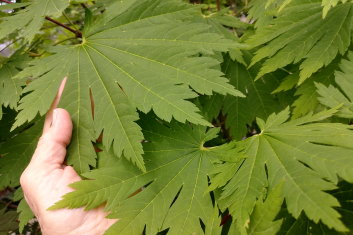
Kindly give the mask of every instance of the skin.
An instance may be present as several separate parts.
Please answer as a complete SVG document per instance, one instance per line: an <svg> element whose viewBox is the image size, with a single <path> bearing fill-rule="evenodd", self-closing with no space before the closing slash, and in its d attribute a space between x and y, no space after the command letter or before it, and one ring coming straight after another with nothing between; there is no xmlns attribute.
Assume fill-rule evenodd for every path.
<svg viewBox="0 0 353 235"><path fill-rule="evenodd" d="M93 235L99 235L104 233L116 220L104 218L108 215L101 207L86 212L83 208L73 209L62 209L51 211L46 210L61 199L64 194L74 190L67 185L82 180L75 170L70 166L64 165L66 153L66 147L70 142L73 125L69 113L63 109L56 108L65 85L66 79L64 79L61 85L57 96L53 103L51 108L46 117L42 136L39 141L34 154L28 166L22 174L20 180L24 195L27 202L37 218L41 227L43 235L80 235L84 234Z"/></svg>

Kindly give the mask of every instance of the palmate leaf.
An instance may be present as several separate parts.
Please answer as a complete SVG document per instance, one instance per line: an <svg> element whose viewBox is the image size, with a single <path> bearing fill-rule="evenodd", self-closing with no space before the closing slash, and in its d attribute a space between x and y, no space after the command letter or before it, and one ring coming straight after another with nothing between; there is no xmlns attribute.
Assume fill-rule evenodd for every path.
<svg viewBox="0 0 353 235"><path fill-rule="evenodd" d="M40 136L41 136L43 123L42 121L38 121L38 122L28 129L24 131L20 134L15 136L0 144L0 189L7 187L16 187L20 185L19 182L20 176L21 174L27 166L33 154Z"/></svg>
<svg viewBox="0 0 353 235"><path fill-rule="evenodd" d="M349 3L341 4L332 9L324 19L322 19L322 9L320 0L300 0L293 1L280 12L275 19L272 20L267 27L259 28L255 35L246 42L254 47L266 44L266 46L259 49L252 61L252 65L264 59L266 59L257 77L259 78L263 75L283 67L291 63L300 63L300 75L299 84L303 82L322 67L328 65L335 58L337 54L344 54L347 50L350 44L351 34L351 25L353 13L353 3Z"/></svg>
<svg viewBox="0 0 353 235"><path fill-rule="evenodd" d="M155 120L143 118L146 123L142 125L147 142L144 146L147 172L143 174L123 159L119 161L115 157L99 169L84 174L89 180L78 182L71 185L76 191L65 195L63 200L57 203L52 209L65 207L74 208L84 206L88 209L95 208L106 201L106 210L113 212L109 217L120 219L105 234L141 234L146 226L146 234L155 234L169 228L168 234L203 234L200 219L205 226L207 234L213 234L212 231L219 230L220 219L217 208L214 208L210 195L207 191L208 185L208 174L213 168L213 163L234 148L234 144L212 148L203 147L204 143L216 137L218 130L214 128L205 133L205 127L178 124L173 122L167 127ZM130 196L141 187L145 187L138 194Z"/></svg>
<svg viewBox="0 0 353 235"><path fill-rule="evenodd" d="M337 85L339 86L340 90L331 85L327 87L321 83L316 84L318 94L320 95L319 100L322 104L328 107L336 107L339 105L343 104L343 106L340 110L336 115L343 118L353 118L353 85L352 76L353 68L352 70L353 60L353 52L349 52L348 56L348 60L342 60L339 67L341 71L335 71L335 80Z"/></svg>
<svg viewBox="0 0 353 235"><path fill-rule="evenodd" d="M325 191L334 189L339 177L350 182L353 182L353 172L352 168L353 160L353 151L352 147L353 135L352 128L346 125L333 123L313 123L332 115L337 110L331 110L286 122L289 117L288 109L280 113L271 115L266 122L259 119L258 124L261 129L261 133L243 141L245 146L244 154L248 156L239 170L235 172L233 177L225 187L219 202L223 209L228 208L236 221L240 231L244 231L248 223L257 198L261 196L266 186L270 193L278 183L284 180L282 195L285 199L289 211L296 219L303 212L316 223L320 220L329 227L341 231L348 231L340 220L340 214L332 207L338 207L339 203L334 197Z"/></svg>
<svg viewBox="0 0 353 235"><path fill-rule="evenodd" d="M242 94L231 86L218 70L212 68L220 63L208 56L215 51L225 51L229 47L238 46L235 42L223 39L219 35L207 32L209 25L192 21L199 13L199 8L176 1L146 0L138 2L102 26L97 26L87 31L82 44L57 48L55 54L35 62L32 67L24 70L18 77L40 77L24 89L24 93L29 92L20 102L19 109L21 109L14 127L34 118L38 112L42 115L48 110L63 77L68 76L61 106L69 110L77 127L74 132L69 161L80 172L88 171L90 165L94 165L94 151L87 146L104 131L103 144L107 149L112 145L116 155L123 155L141 169L145 170L142 154L142 144L143 136L138 125L135 122L138 118L135 108L147 113L152 109L160 118L169 121L173 118L181 122L189 121L197 124L210 125L198 112L197 106L187 100L198 96L189 87L201 94L210 95L215 92L242 96ZM94 120L91 116L90 91L95 105ZM199 57L200 52L205 56Z"/></svg>
<svg viewBox="0 0 353 235"><path fill-rule="evenodd" d="M40 29L46 16L60 16L61 12L69 5L70 0L32 0L25 8L17 12L15 15L1 18L0 29L0 40L6 37L10 34L18 30L19 30L19 35L27 41L31 41Z"/></svg>

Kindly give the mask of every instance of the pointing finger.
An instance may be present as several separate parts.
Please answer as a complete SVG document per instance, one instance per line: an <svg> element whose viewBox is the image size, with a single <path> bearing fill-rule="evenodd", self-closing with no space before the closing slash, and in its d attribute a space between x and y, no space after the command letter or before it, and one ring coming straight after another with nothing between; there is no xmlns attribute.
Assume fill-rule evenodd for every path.
<svg viewBox="0 0 353 235"><path fill-rule="evenodd" d="M32 158L31 163L36 163L35 165L43 167L53 166L54 168L58 167L60 168L64 161L66 154L66 147L70 142L73 128L71 119L69 113L63 109L58 108L53 110L52 122L40 139L36 150Z"/></svg>
<svg viewBox="0 0 353 235"><path fill-rule="evenodd" d="M58 90L58 92L49 110L46 115L46 118L44 124L43 130L43 134L47 132L51 125L53 120L53 110L58 107L57 106L60 100L62 94L64 90L67 79L67 77L65 77L62 81Z"/></svg>

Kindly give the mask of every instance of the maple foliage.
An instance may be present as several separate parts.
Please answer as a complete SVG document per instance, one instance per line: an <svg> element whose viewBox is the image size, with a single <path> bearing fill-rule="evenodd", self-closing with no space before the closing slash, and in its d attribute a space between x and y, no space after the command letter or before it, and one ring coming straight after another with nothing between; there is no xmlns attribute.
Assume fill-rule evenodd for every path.
<svg viewBox="0 0 353 235"><path fill-rule="evenodd" d="M0 0L0 42L2 46L0 61L0 233L29 231L33 215L23 196L18 178L30 160L41 133L43 117L50 107L62 80L66 78L66 84L59 106L70 112L74 126L71 143L68 148L66 164L73 166L84 179L71 185L74 191L63 196L50 210L83 207L88 210L104 205L109 217L120 219L107 230L106 234L322 234L348 234L352 232L353 210L351 201L353 185L353 129L350 124L353 116L353 65L352 36L353 2L349 0L252 0L218 1L199 1L207 4L192 4L183 0L105 0L97 1L39 0L17 1Z"/></svg>

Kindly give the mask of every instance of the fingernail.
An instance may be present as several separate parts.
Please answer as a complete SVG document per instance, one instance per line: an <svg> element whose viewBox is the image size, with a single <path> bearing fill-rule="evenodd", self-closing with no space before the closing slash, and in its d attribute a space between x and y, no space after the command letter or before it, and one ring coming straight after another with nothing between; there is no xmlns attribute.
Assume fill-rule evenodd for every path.
<svg viewBox="0 0 353 235"><path fill-rule="evenodd" d="M52 126L55 126L57 122L57 111L55 108L53 111L53 115Z"/></svg>

